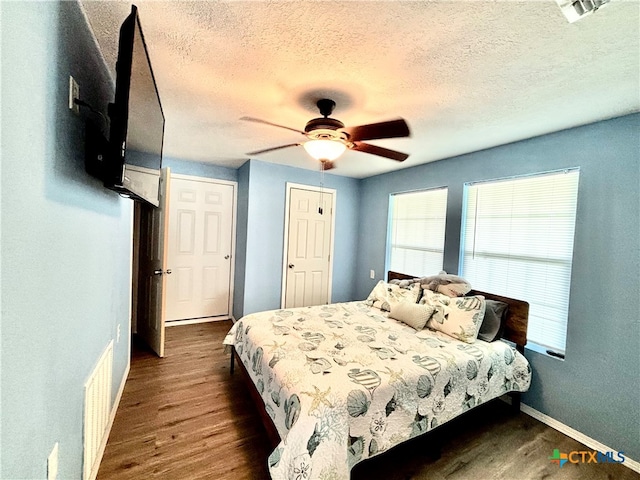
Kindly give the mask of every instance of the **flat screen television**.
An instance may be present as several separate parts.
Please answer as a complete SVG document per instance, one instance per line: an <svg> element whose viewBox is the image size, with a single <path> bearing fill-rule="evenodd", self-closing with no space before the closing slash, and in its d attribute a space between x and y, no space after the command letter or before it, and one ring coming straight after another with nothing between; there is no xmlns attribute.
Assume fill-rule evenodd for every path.
<svg viewBox="0 0 640 480"><path fill-rule="evenodd" d="M163 146L165 120L157 88L136 6L133 5L130 14L122 24L120 31L118 56L116 66L116 89L114 102L109 104L110 130L109 140L96 153L96 141L87 141L87 145L92 144L93 152L87 154L87 171L103 180L106 187L134 200L145 201L158 207L159 201L158 197Z"/></svg>

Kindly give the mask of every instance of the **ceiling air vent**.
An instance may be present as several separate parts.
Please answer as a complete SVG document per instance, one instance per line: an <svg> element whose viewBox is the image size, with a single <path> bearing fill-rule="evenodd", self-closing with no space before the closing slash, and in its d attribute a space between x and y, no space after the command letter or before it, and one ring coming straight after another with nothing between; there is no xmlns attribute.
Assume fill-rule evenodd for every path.
<svg viewBox="0 0 640 480"><path fill-rule="evenodd" d="M556 3L560 6L561 10L569 22L572 23L594 12L609 2L611 0L556 0Z"/></svg>

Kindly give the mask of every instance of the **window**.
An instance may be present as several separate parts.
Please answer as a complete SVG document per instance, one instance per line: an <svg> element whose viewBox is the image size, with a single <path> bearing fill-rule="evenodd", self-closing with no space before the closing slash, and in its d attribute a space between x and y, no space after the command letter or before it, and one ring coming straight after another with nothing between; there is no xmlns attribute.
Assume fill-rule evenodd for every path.
<svg viewBox="0 0 640 480"><path fill-rule="evenodd" d="M565 348L579 173L578 168L564 171L465 185L465 192L461 247L461 275L468 279L474 288L528 301L530 305L528 332L528 340L544 348L564 355Z"/></svg>
<svg viewBox="0 0 640 480"><path fill-rule="evenodd" d="M390 195L389 239L387 243L387 264L389 270L416 275L428 275L437 274L443 267L447 198L448 188L440 188L428 190Z"/></svg>

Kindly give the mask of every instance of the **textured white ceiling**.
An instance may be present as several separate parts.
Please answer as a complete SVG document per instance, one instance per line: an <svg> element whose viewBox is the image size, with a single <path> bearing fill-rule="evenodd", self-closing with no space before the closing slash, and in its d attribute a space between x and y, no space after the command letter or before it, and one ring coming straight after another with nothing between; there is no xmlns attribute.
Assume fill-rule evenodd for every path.
<svg viewBox="0 0 640 480"><path fill-rule="evenodd" d="M302 130L308 120L319 115L314 102L325 95L337 102L333 116L349 126L404 117L412 130L411 138L369 142L411 154L404 164L349 150L338 160L332 173L359 178L433 161L629 113L640 111L640 0L613 0L607 7L573 24L568 24L554 0L504 1L480 0L458 1L302 1L281 1L136 2L166 118L165 156L201 161L236 168L247 160L246 152L299 141L303 138L291 131L238 120L247 115ZM119 26L130 11L130 2L83 1L84 7L106 61L114 76ZM300 146L257 156L261 160L312 169L318 168Z"/></svg>

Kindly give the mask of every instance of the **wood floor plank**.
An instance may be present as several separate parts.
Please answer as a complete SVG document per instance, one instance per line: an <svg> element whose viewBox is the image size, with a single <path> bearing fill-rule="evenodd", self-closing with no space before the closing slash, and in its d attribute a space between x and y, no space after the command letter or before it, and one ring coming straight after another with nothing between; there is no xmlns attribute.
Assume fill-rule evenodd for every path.
<svg viewBox="0 0 640 480"><path fill-rule="evenodd" d="M267 479L268 438L240 375L229 375L229 356L224 354L221 342L231 325L230 321L172 327L168 329L165 350L166 358L160 359L144 349L134 348L130 372L98 475L98 480L210 480ZM352 480L427 480L529 479L570 480L593 479L640 480L640 475L621 464L566 464L561 468L550 463L549 457L555 448L563 452L590 450L578 442L522 413L515 414L500 401L477 408L431 432L357 465L352 472ZM433 457L434 445L442 445L441 458Z"/></svg>

